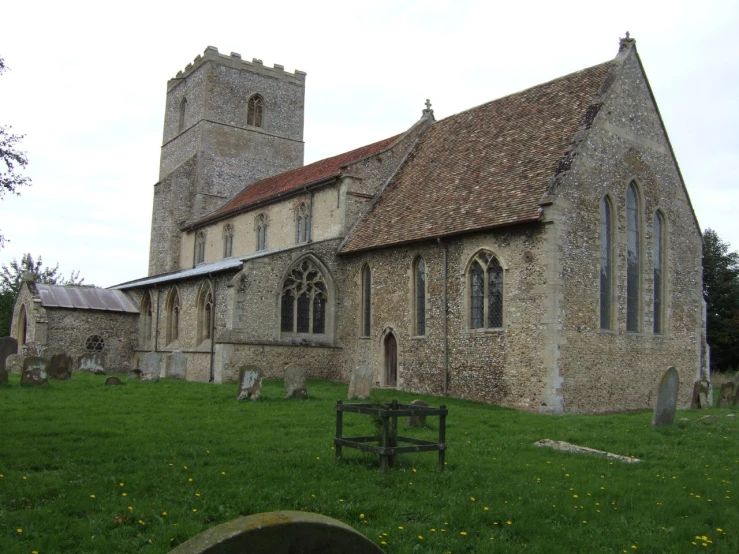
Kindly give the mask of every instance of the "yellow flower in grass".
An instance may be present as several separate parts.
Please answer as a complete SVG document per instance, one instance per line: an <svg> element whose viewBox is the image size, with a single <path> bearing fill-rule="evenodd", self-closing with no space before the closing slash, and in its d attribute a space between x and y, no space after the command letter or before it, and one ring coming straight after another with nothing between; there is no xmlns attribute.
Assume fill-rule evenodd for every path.
<svg viewBox="0 0 739 554"><path fill-rule="evenodd" d="M467 535L467 532L466 531L462 531L461 533L460 531L460 535L465 536Z"/></svg>
<svg viewBox="0 0 739 554"><path fill-rule="evenodd" d="M91 494L90 497L91 499L95 499L96 498L95 494Z"/></svg>
<svg viewBox="0 0 739 554"><path fill-rule="evenodd" d="M360 519L364 519L365 518L365 514L364 513L360 513Z"/></svg>
<svg viewBox="0 0 739 554"><path fill-rule="evenodd" d="M221 472L221 475L225 476L226 474L226 472Z"/></svg>
<svg viewBox="0 0 739 554"><path fill-rule="evenodd" d="M483 511L489 511L489 509L486 505L483 509L485 510Z"/></svg>
<svg viewBox="0 0 739 554"><path fill-rule="evenodd" d="M193 508L192 511L194 513L198 511L196 508Z"/></svg>
<svg viewBox="0 0 739 554"><path fill-rule="evenodd" d="M131 511L133 511L133 507L132 506L128 506L128 510Z"/></svg>
<svg viewBox="0 0 739 554"><path fill-rule="evenodd" d="M475 502L475 498L474 497L470 497L470 500L473 502Z"/></svg>
<svg viewBox="0 0 739 554"><path fill-rule="evenodd" d="M402 530L405 528L402 526L398 526L399 531L400 530Z"/></svg>
<svg viewBox="0 0 739 554"><path fill-rule="evenodd" d="M119 484L120 487L123 487L124 485L123 481L122 483L121 481Z"/></svg>
<svg viewBox="0 0 739 554"><path fill-rule="evenodd" d="M162 516L166 517L167 516L167 512L165 511L163 511L162 514Z"/></svg>
<svg viewBox="0 0 739 554"><path fill-rule="evenodd" d="M423 536L422 535L418 535L418 539L421 540L423 540Z"/></svg>
<svg viewBox="0 0 739 554"><path fill-rule="evenodd" d="M145 526L145 522L144 521L140 519L139 521L138 519L138 523L143 526Z"/></svg>
<svg viewBox="0 0 739 554"><path fill-rule="evenodd" d="M193 480L194 479L190 478L189 477L188 482L193 482Z"/></svg>
<svg viewBox="0 0 739 554"><path fill-rule="evenodd" d="M19 535L20 534L24 531L20 528L17 528L16 531Z"/></svg>

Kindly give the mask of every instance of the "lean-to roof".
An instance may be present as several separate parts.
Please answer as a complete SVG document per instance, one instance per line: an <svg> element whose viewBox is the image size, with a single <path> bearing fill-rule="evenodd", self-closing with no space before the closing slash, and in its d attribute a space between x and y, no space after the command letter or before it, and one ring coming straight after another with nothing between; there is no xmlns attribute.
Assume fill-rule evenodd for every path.
<svg viewBox="0 0 739 554"><path fill-rule="evenodd" d="M43 307L48 308L60 308L120 312L136 314L140 312L138 307L132 298L122 291L91 287L56 285L33 283Z"/></svg>

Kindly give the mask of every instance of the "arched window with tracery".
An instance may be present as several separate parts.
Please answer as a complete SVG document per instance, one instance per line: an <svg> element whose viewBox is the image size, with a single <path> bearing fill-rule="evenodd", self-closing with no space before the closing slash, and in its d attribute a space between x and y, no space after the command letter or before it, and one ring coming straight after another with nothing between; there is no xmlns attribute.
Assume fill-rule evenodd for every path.
<svg viewBox="0 0 739 554"><path fill-rule="evenodd" d="M261 95L256 94L248 99L247 114L247 124L252 126L259 127L263 127L263 107L264 101Z"/></svg>
<svg viewBox="0 0 739 554"><path fill-rule="evenodd" d="M418 257L414 263L413 275L414 289L414 335L418 336L422 336L426 334L425 322L426 316L426 273L425 262L422 257Z"/></svg>
<svg viewBox="0 0 739 554"><path fill-rule="evenodd" d="M233 254L233 245L234 233L232 224L228 223L229 224L224 225L223 232L223 258L230 258Z"/></svg>
<svg viewBox="0 0 739 554"><path fill-rule="evenodd" d="M268 228L268 220L266 214L263 213L258 215L255 219L255 228L257 239L257 243L256 247L257 251L267 250Z"/></svg>
<svg viewBox="0 0 739 554"><path fill-rule="evenodd" d="M205 262L206 235L204 231L199 231L196 236L196 258L195 263L200 264Z"/></svg>
<svg viewBox="0 0 739 554"><path fill-rule="evenodd" d="M601 225L600 232L600 328L607 330L612 329L612 309L613 287L614 282L613 275L613 233L612 210L610 201L608 197L604 197L601 201L600 210Z"/></svg>
<svg viewBox="0 0 739 554"><path fill-rule="evenodd" d="M626 294L626 328L628 332L640 332L641 310L641 210L639 197L636 185L633 181L627 186L626 201L627 231L627 271Z"/></svg>
<svg viewBox="0 0 739 554"><path fill-rule="evenodd" d="M152 338L153 322L153 315L151 294L146 290L142 298L140 310L141 332L142 341L145 345L150 342Z"/></svg>
<svg viewBox="0 0 739 554"><path fill-rule="evenodd" d="M199 289L197 297L197 343L200 343L211 338L213 321L213 303L214 305L212 285L207 281L202 283Z"/></svg>
<svg viewBox="0 0 739 554"><path fill-rule="evenodd" d="M371 335L371 319L372 297L372 283L371 270L368 264L365 264L362 269L362 283L361 322L361 336L368 337Z"/></svg>
<svg viewBox="0 0 739 554"><path fill-rule="evenodd" d="M471 329L488 329L501 328L503 324L503 269L499 261L491 251L483 250L476 254L471 263L468 270L469 304L469 320Z"/></svg>
<svg viewBox="0 0 739 554"><path fill-rule="evenodd" d="M184 130L185 126L185 122L187 110L187 99L183 97L181 101L179 106L178 129L180 133Z"/></svg>
<svg viewBox="0 0 739 554"><path fill-rule="evenodd" d="M327 305L329 300L327 283L320 269L309 259L304 259L291 269L283 284L281 299L281 332L289 333L325 334L327 323Z"/></svg>
<svg viewBox="0 0 739 554"><path fill-rule="evenodd" d="M298 244L308 242L310 239L310 211L306 203L302 202L299 205L296 211L296 241Z"/></svg>
<svg viewBox="0 0 739 554"><path fill-rule="evenodd" d="M176 288L173 288L169 293L166 305L167 320L166 331L166 340L167 344L171 343L179 339L180 308L180 301L178 292Z"/></svg>
<svg viewBox="0 0 739 554"><path fill-rule="evenodd" d="M659 211L654 213L653 230L653 279L654 289L653 310L654 314L653 319L653 332L656 334L663 334L665 330L664 322L665 304L665 277L666 263L665 232L664 215Z"/></svg>

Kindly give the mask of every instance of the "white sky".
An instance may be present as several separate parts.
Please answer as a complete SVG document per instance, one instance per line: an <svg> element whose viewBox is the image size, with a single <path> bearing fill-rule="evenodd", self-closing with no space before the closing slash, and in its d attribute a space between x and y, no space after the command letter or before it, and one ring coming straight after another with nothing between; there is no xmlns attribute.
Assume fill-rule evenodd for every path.
<svg viewBox="0 0 739 554"><path fill-rule="evenodd" d="M287 71L306 70L305 163L311 162L401 132L419 119L425 98L431 99L437 120L498 97L616 57L619 38L628 30L635 39L702 228L710 227L739 250L739 226L736 222L739 199L739 1L652 0L511 2L460 0L389 1L203 2L179 1L71 2L10 2L3 5L0 53L11 70L0 77L0 122L27 136L21 146L28 153L33 186L0 201L0 230L10 241L0 253L0 265L29 252L43 257L46 266L58 263L65 276L78 269L87 282L106 287L147 274L152 192L158 176L166 82L211 44L223 53L240 52L244 59L261 58L266 65L283 64Z"/></svg>

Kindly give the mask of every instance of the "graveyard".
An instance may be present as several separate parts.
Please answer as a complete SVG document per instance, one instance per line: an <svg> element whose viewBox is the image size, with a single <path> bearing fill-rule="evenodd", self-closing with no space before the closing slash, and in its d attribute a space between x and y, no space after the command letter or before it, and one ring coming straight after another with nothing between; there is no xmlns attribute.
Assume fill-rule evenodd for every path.
<svg viewBox="0 0 739 554"><path fill-rule="evenodd" d="M643 411L594 416L535 414L446 397L419 396L388 389L373 389L368 400L347 400L347 384L308 380L295 398L286 398L283 380L263 380L260 394L238 401L238 384L223 386L172 379L145 380L75 371L70 378L36 386L21 386L19 373L11 373L0 391L4 425L0 447L0 553L93 552L169 552L205 530L243 516L276 511L304 511L336 519L361 533L386 553L427 552L691 552L697 550L733 553L739 551L739 427L734 416L737 407L678 410L671 424L653 426L654 411ZM446 405L444 472L435 452L401 453L383 474L378 455L345 447L337 463L335 445L337 401L389 405L395 400L404 407L419 399L433 409ZM377 431L374 418L347 410L343 414L343 432L346 437L372 436ZM439 416L410 428L407 418L399 417L397 433L430 442L439 441ZM626 458L537 446L545 438ZM120 383L105 385L112 376Z"/></svg>

